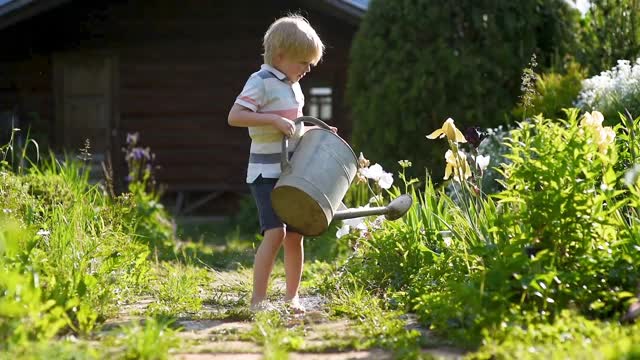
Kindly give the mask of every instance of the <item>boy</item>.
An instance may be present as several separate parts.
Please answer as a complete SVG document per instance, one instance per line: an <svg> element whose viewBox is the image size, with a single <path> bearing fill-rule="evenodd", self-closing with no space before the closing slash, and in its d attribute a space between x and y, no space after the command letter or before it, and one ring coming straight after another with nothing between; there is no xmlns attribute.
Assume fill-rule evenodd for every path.
<svg viewBox="0 0 640 360"><path fill-rule="evenodd" d="M255 256L251 305L252 310L263 308L269 278L280 246L284 244L284 258L286 285L285 300L295 313L304 313L305 310L299 299L298 294L303 264L303 235L286 229L286 225L280 221L271 206L270 194L281 172L280 165L281 144L283 136L289 137L290 146L294 149L304 130L304 125L300 123L297 127L292 120L301 116L305 100L298 81L323 58L324 44L305 18L298 15L291 15L276 20L268 29L263 38L264 55L264 63L259 71L252 74L229 112L228 121L230 126L247 127L252 140L246 180L258 207L261 231L264 236Z"/></svg>

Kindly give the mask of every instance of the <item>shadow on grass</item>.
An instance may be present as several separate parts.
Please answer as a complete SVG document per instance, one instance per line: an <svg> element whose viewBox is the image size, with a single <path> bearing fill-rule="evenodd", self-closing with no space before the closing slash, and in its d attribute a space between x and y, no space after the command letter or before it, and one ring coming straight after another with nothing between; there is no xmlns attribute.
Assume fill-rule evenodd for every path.
<svg viewBox="0 0 640 360"><path fill-rule="evenodd" d="M217 270L236 270L240 268L252 267L255 252L262 239L260 234L247 232L244 227L231 221L220 221L204 223L178 223L177 230L177 235L180 240L177 255L182 260L192 261L193 265L205 265ZM337 225L332 223L328 230L322 235L314 237L305 237L304 243L305 249L305 261L317 261L332 262L348 252L348 244L344 241L336 238ZM278 256L280 261L283 255L281 250Z"/></svg>
<svg viewBox="0 0 640 360"><path fill-rule="evenodd" d="M177 249L173 255L174 259L166 260L175 260L195 266L205 266L220 271L230 271L252 266L255 248L259 245L259 238L254 234L241 233L230 221L214 221L210 222L178 222L176 233L178 240Z"/></svg>

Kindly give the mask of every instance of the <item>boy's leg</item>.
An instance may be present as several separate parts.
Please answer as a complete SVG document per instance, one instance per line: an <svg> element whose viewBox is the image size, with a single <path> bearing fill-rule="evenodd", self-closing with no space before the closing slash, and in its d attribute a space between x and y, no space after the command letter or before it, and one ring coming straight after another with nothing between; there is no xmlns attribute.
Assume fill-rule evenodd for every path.
<svg viewBox="0 0 640 360"><path fill-rule="evenodd" d="M275 228L264 231L264 236L255 256L253 278L253 293L251 303L251 305L255 305L264 300L266 296L269 278L273 267L276 256L283 242L285 233L284 228Z"/></svg>
<svg viewBox="0 0 640 360"><path fill-rule="evenodd" d="M253 293L251 303L252 307L265 300L266 296L269 279L276 256L284 239L285 233L285 227L275 214L271 205L270 194L278 179L264 178L260 175L254 182L248 185L255 200L259 215L261 230L264 236L255 256L253 278Z"/></svg>
<svg viewBox="0 0 640 360"><path fill-rule="evenodd" d="M303 243L303 235L293 232L287 232L284 239L284 260L286 283L286 289L285 300L289 300L296 299L298 295L298 291L301 279L304 258Z"/></svg>

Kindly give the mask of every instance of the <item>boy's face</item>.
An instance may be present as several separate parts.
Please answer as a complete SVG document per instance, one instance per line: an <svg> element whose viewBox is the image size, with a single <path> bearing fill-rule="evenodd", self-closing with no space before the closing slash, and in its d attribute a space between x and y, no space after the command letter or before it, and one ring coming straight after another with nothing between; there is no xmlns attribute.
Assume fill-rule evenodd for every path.
<svg viewBox="0 0 640 360"><path fill-rule="evenodd" d="M301 60L295 59L287 55L280 54L275 57L274 65L278 70L285 74L292 83L296 83L310 71L312 64L311 60Z"/></svg>

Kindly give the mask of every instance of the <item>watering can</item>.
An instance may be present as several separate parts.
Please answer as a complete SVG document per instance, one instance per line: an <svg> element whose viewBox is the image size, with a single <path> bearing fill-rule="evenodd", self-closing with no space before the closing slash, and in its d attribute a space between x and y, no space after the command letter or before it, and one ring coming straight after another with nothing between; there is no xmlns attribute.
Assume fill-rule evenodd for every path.
<svg viewBox="0 0 640 360"><path fill-rule="evenodd" d="M294 123L307 122L319 127L308 130L302 137L290 160L289 158L288 137L284 137L282 143L281 167L282 173L271 194L272 206L279 218L291 229L305 236L315 236L324 233L333 219L339 220L374 215L384 215L386 219L394 220L403 216L412 205L412 197L406 194L401 195L386 206L356 209L347 209L341 202L352 182L358 169L358 160L351 147L324 122L314 117L305 116L294 119Z"/></svg>

